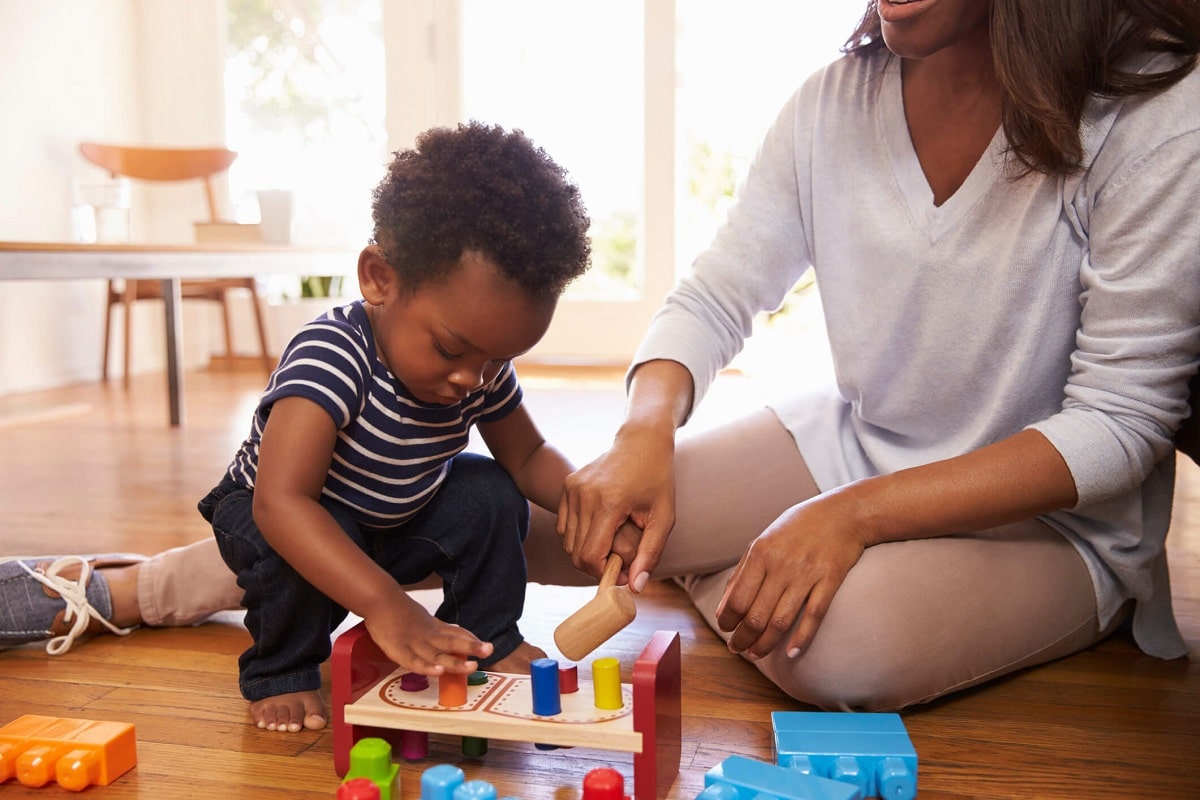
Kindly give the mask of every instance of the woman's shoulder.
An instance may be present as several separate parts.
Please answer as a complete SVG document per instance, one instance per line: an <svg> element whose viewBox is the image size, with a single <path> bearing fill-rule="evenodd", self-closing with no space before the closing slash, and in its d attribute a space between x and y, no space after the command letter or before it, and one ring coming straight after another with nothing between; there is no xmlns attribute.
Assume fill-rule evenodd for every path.
<svg viewBox="0 0 1200 800"><path fill-rule="evenodd" d="M1123 101L1121 116L1130 124L1158 128L1167 136L1192 131L1200 130L1200 63L1180 79L1163 90L1131 96ZM1178 64L1177 57L1161 55L1148 61L1140 71L1144 74L1162 72Z"/></svg>
<svg viewBox="0 0 1200 800"><path fill-rule="evenodd" d="M801 90L816 91L839 87L848 91L857 92L866 87L879 85L892 69L898 68L899 61L893 58L885 47L874 50L860 50L846 53L813 72L801 85Z"/></svg>
<svg viewBox="0 0 1200 800"><path fill-rule="evenodd" d="M1200 68L1196 67L1166 89L1118 98L1095 97L1085 112L1082 124L1087 161L1094 161L1094 166L1103 169L1106 164L1114 168L1133 159L1144 159L1163 146L1190 151L1196 158L1200 157ZM1172 65L1172 57L1163 55L1147 60L1139 71L1143 73L1162 71Z"/></svg>
<svg viewBox="0 0 1200 800"><path fill-rule="evenodd" d="M803 82L793 96L791 102L794 113L815 122L820 118L831 122L846 117L857 118L864 113L869 113L877 107L883 94L898 88L898 60L892 58L886 49L871 51L859 51L845 54L814 72Z"/></svg>

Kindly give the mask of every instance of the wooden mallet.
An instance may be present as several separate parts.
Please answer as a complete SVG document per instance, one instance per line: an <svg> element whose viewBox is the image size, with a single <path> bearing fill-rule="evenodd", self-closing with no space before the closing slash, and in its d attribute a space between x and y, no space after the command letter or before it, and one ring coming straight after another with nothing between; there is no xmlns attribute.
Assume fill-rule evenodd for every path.
<svg viewBox="0 0 1200 800"><path fill-rule="evenodd" d="M613 552L607 559L596 596L560 624L554 634L554 641L564 657L573 661L579 661L634 620L636 616L636 607L631 593L627 586L620 587L615 584L622 567L622 558Z"/></svg>

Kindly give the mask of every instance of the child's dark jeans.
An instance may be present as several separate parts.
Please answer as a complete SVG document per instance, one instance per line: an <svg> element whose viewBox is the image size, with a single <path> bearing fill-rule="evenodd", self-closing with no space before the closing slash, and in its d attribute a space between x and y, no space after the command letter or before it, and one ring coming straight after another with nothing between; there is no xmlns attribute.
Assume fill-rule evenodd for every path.
<svg viewBox="0 0 1200 800"><path fill-rule="evenodd" d="M436 494L414 518L392 529L361 528L346 506L322 497L322 503L346 534L402 585L416 583L435 573L443 579L443 602L435 614L440 620L460 625L494 646L493 654L480 665L485 666L510 654L523 640L517 625L524 603L527 576L522 543L528 531L529 506L506 471L490 458L464 452L453 459L449 474ZM222 557L238 577L238 584L244 591L245 622L254 642L239 658L241 693L251 702L280 694L320 689L319 667L331 654L331 633L348 613L306 581L266 543L252 517L252 492L226 478L199 503L200 513L212 524Z"/></svg>

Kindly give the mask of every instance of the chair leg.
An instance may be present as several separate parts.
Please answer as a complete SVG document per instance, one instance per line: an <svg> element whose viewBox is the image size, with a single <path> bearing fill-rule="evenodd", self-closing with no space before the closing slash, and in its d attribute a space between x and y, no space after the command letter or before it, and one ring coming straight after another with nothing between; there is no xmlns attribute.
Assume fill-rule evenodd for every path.
<svg viewBox="0 0 1200 800"><path fill-rule="evenodd" d="M113 284L113 280L107 281L105 305L106 303L104 329L104 335L102 355L102 381L107 383L109 376L109 367L112 311L114 299Z"/></svg>
<svg viewBox="0 0 1200 800"><path fill-rule="evenodd" d="M229 291L225 289L221 291L222 316L225 342L225 356L228 362L232 363L234 355L232 347L233 341L232 337L231 316L229 302Z"/></svg>
<svg viewBox="0 0 1200 800"><path fill-rule="evenodd" d="M133 301L135 296L137 281L130 279L126 279L122 299L124 311L124 344L123 359L124 369L122 378L124 388L128 390L130 386L131 368L132 336L132 319Z"/></svg>
<svg viewBox="0 0 1200 800"><path fill-rule="evenodd" d="M256 290L252 290L251 296L261 351L261 355L264 367L269 373L274 367L274 362L269 349L261 298Z"/></svg>

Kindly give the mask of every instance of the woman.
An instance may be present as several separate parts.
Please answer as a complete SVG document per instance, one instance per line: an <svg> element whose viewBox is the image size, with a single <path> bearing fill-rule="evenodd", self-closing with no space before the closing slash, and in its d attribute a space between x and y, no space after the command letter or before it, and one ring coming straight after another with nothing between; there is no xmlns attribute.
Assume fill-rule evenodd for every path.
<svg viewBox="0 0 1200 800"><path fill-rule="evenodd" d="M1200 77L1193 71L1200 34L1198 4L995 0L872 2L843 59L813 76L787 104L766 138L726 224L655 318L630 371L628 412L609 452L568 479L557 525L577 566L595 575L611 547L623 556L636 590L649 576L680 575L695 604L729 644L795 698L829 708L881 710L903 707L1089 647L1131 616L1134 638L1147 654L1170 658L1187 652L1173 618L1164 548L1174 479L1172 436L1188 412L1187 384L1200 352L1200 233L1193 206L1200 189ZM821 292L837 381L697 439L675 442L675 435L719 369L738 351L756 313L774 307L810 265ZM644 531L639 546L613 541L613 529L628 516Z"/></svg>

